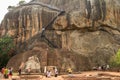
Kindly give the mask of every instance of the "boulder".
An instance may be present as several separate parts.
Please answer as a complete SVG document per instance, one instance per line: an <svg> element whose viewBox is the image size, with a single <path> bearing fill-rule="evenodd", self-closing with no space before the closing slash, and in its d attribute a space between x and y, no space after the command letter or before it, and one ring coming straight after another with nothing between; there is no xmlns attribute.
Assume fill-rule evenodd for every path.
<svg viewBox="0 0 120 80"><path fill-rule="evenodd" d="M120 46L120 41L119 43L120 37L120 19L119 21L120 15L120 1L118 0L32 0L31 2L18 6L6 14L1 24L2 31L2 35L8 34L9 35L13 37L15 42L16 48L16 50L18 54L13 57L8 63L9 66L13 66L12 61L20 57L21 59L20 55L26 54L23 58L28 60L29 50L31 55L35 48L36 49L37 49L39 54L43 46L44 51L45 49L49 47L49 54L47 55L40 55L45 57L47 58L49 62L42 65L41 60L40 62L40 66L44 66L48 65L51 66L55 66L57 65L61 69L63 65L63 69L64 71L69 65L70 66L77 71L80 70L85 70L92 69L92 67L105 64L108 64L110 57L114 55L116 53ZM42 46L41 43L45 43ZM50 53L54 53L55 54L50 54ZM67 63L70 61L70 64ZM56 49L57 47L57 51L56 53ZM45 53L43 50L43 54ZM66 67L64 67L66 65L68 66ZM20 66L20 61L19 64Z"/></svg>

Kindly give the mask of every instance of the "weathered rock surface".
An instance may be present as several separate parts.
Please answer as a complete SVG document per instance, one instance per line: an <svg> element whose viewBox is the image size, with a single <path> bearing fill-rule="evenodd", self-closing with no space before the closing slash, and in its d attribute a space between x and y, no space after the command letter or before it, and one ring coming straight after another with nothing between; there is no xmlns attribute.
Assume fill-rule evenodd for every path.
<svg viewBox="0 0 120 80"><path fill-rule="evenodd" d="M30 70L28 69L33 70L40 71L40 62L37 56L35 55L30 57L29 57L27 61L25 62L25 66L24 69L26 70Z"/></svg>
<svg viewBox="0 0 120 80"><path fill-rule="evenodd" d="M32 2L17 7L13 10L7 13L1 24L1 28L4 29L2 33L2 35L7 34L12 35L15 41L16 47L18 54L12 58L8 64L13 66L11 62L21 55L25 54L26 51L26 56L22 57L25 58L29 56L28 52L30 51L34 52L34 51L36 40L42 42L39 44L43 43L47 43L44 45L49 45L50 49L53 49L54 54L50 54L45 58L48 58L49 64L46 64L42 65L42 62L40 65L44 66L47 65L56 65L60 67L61 69L63 65L63 70L66 68L65 65L70 66L76 70L85 70L97 65L107 64L107 63L112 55L114 55L120 46L120 19L119 21L120 15L120 1L118 0L33 0ZM55 64L52 63L58 58L54 59L55 56L59 56L60 60L55 62ZM39 53L42 47L43 46L37 46L38 50L39 48L38 53L40 54L42 53ZM59 49L55 50L54 51L54 47ZM70 64L66 64L69 62L70 60ZM47 56L45 55L41 54L43 55L41 56ZM44 49L46 50L46 46ZM44 50L43 53L45 53Z"/></svg>

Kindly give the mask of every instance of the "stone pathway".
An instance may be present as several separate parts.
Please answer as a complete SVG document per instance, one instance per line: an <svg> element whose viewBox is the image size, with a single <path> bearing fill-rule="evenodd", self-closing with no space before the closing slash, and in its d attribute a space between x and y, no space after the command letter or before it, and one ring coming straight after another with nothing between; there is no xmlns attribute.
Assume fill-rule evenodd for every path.
<svg viewBox="0 0 120 80"><path fill-rule="evenodd" d="M98 78L93 80L97 80L98 80L99 77L99 80L103 80L103 79L106 80L120 80L120 73L118 72L109 72L97 71L93 71L91 72L83 72L80 74L73 74L72 77L80 77L81 79L78 79L79 80L90 80L88 79L91 78ZM27 77L31 78L26 80L69 80L67 78L65 79L62 78L65 77L63 78L68 77L68 75L64 75L56 77L53 77L47 78L44 76L38 75L27 75ZM24 80L26 79L20 79L20 77L18 76L14 76L11 78L18 80ZM38 78L35 78L31 79L32 77L33 76L33 77L38 76ZM1 80L11 80L9 79L0 79ZM76 80L76 79L72 79L72 80ZM87 79L82 79L83 78L85 78ZM92 80L94 79L90 79L91 80Z"/></svg>
<svg viewBox="0 0 120 80"><path fill-rule="evenodd" d="M43 77L42 80L65 80L60 76L56 77L53 77L49 78Z"/></svg>

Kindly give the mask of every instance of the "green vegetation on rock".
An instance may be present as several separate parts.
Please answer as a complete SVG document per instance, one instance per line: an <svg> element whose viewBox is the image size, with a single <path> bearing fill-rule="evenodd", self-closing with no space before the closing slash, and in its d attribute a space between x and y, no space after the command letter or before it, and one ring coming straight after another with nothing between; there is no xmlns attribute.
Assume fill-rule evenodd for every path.
<svg viewBox="0 0 120 80"><path fill-rule="evenodd" d="M110 63L111 67L116 68L118 69L120 66L120 49L119 49L116 54L117 55L112 56L111 61L110 59Z"/></svg>
<svg viewBox="0 0 120 80"><path fill-rule="evenodd" d="M18 4L21 5L25 4L25 1L24 0L20 0Z"/></svg>
<svg viewBox="0 0 120 80"><path fill-rule="evenodd" d="M4 66L6 66L7 63L11 56L12 50L14 50L14 46L13 39L12 38L8 36L3 36L5 37L0 38L0 68Z"/></svg>

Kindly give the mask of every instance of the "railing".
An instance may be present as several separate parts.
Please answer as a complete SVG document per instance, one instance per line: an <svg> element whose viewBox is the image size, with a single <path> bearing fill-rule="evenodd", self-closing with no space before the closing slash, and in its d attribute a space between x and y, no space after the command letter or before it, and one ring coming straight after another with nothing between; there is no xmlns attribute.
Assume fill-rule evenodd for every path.
<svg viewBox="0 0 120 80"><path fill-rule="evenodd" d="M57 18L59 16L65 13L65 11L60 9L56 7L50 6L52 5L45 4L41 2L33 2L35 1L25 4L21 5L22 6L35 5L39 5L43 7L45 7L52 10L59 12L48 24L47 26L43 27L41 34L41 38L44 38L52 47L57 48L59 47L56 45L46 37L45 32L49 26L51 26L53 23Z"/></svg>
<svg viewBox="0 0 120 80"><path fill-rule="evenodd" d="M43 38L49 43L51 43L49 44L53 46L51 47L58 48L58 46L53 43L45 36L45 32L49 26L51 26L55 20L56 20L58 16L63 15L61 14L65 13L65 11L62 11L52 19L48 24L48 25L43 28L41 34L41 38Z"/></svg>

